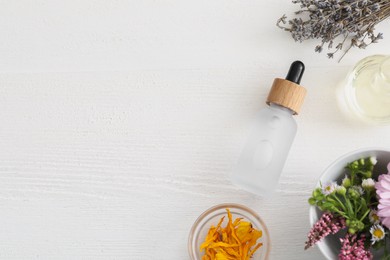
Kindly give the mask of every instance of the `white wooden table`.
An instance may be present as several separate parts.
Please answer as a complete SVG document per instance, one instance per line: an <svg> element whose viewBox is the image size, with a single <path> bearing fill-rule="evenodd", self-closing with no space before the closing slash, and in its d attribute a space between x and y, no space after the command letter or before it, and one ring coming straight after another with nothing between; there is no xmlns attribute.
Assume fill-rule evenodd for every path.
<svg viewBox="0 0 390 260"><path fill-rule="evenodd" d="M187 246L188 233L195 219L207 208L223 202L237 202L256 210L264 219L270 230L272 242L271 259L323 259L318 249L303 251L303 245L309 228L307 199L318 177L327 165L346 152L366 146L390 147L389 127L367 127L347 122L337 107L335 88L351 66L365 56L378 53L389 54L390 38L389 20L377 28L384 33L385 39L363 51L353 49L340 64L314 52L316 42L294 43L289 34L277 29L274 22L284 13L291 15L296 8L289 0L200 0L196 1L160 0L125 1L119 0L76 1L19 0L0 2L0 181L0 259L188 259ZM260 198L236 188L227 178L238 156L255 114L265 106L264 101L274 77L284 77L291 62L297 59L304 61L307 69L301 84L308 88L308 96L298 120L298 132L274 197Z"/></svg>

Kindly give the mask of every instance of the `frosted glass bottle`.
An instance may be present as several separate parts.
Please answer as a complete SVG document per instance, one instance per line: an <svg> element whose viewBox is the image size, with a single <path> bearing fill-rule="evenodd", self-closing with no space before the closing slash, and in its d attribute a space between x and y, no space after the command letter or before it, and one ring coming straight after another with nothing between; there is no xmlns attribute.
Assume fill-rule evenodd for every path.
<svg viewBox="0 0 390 260"><path fill-rule="evenodd" d="M275 190L289 151L297 131L297 124L292 115L297 114L303 102L306 92L304 88L298 85L304 72L304 67L303 63L299 61L295 61L291 66L286 79L276 78L267 99L268 106L259 112L256 118L255 125L245 145L231 176L232 182L248 191L262 196L270 194Z"/></svg>

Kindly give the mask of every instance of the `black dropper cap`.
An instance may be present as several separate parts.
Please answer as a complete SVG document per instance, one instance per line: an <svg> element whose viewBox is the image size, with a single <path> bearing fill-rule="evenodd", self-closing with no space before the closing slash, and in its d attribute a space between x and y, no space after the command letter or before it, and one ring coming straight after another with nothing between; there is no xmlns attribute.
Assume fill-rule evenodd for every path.
<svg viewBox="0 0 390 260"><path fill-rule="evenodd" d="M285 79L295 83L298 84L300 84L301 79L303 75L305 68L303 62L299 61L294 61L291 65L287 75Z"/></svg>

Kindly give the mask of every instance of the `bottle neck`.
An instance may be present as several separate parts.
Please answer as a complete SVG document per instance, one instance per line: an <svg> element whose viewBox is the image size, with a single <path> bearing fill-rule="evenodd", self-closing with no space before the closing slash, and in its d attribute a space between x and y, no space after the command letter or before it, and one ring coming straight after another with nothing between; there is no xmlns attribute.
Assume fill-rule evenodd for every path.
<svg viewBox="0 0 390 260"><path fill-rule="evenodd" d="M274 103L270 103L270 107L271 109L281 111L281 112L292 116L294 113L295 112L290 109Z"/></svg>

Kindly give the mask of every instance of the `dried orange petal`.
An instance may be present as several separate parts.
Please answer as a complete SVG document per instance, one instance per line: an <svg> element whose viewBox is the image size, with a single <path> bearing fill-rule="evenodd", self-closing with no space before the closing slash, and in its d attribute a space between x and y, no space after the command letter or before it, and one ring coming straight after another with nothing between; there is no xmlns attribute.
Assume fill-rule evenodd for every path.
<svg viewBox="0 0 390 260"><path fill-rule="evenodd" d="M249 260L254 254L263 244L261 243L257 243L257 240L262 237L262 231L254 228L250 222L242 221L244 218L237 218L233 220L233 217L229 209L226 209L228 218L227 225L222 227L225 217L221 218L217 226L211 226L206 237L204 242L200 245L200 250L205 251L205 255L202 258L202 260Z"/></svg>

